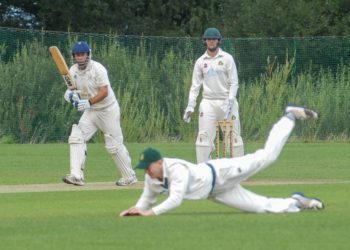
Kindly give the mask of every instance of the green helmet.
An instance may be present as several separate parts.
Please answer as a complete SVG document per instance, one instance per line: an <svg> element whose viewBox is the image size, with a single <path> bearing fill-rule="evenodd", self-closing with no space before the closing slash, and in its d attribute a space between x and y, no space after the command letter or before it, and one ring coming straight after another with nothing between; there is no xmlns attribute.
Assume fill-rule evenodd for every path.
<svg viewBox="0 0 350 250"><path fill-rule="evenodd" d="M216 39L220 40L222 37L219 30L216 28L209 28L207 29L206 29L203 35L203 39Z"/></svg>

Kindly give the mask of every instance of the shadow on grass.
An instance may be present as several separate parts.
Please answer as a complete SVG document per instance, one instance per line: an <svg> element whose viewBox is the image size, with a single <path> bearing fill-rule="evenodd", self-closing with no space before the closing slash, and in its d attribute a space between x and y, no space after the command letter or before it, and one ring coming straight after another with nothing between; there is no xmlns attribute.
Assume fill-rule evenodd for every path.
<svg viewBox="0 0 350 250"><path fill-rule="evenodd" d="M201 216L212 216L229 215L234 215L241 214L239 215L246 214L253 214L255 213L251 213L240 211L227 211L223 212L215 211L207 211L203 212L175 212L167 214L165 215L168 216L177 216L181 215L186 216L194 216L192 215Z"/></svg>

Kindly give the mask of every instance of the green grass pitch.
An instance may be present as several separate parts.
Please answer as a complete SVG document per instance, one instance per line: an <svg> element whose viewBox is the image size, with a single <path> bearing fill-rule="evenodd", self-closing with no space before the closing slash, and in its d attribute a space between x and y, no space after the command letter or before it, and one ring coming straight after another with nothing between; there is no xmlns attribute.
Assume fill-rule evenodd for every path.
<svg viewBox="0 0 350 250"><path fill-rule="evenodd" d="M296 190L322 198L327 207L322 211L305 211L295 214L255 214L245 213L208 201L185 201L182 206L165 215L149 218L138 217L122 218L117 217L120 211L134 204L141 193L140 189L43 192L0 193L0 229L1 249L192 249L338 249L348 249L350 244L348 234L350 217L349 213L350 205L349 193L350 188L349 143L288 143L283 151L279 159L269 168L251 179L269 182L278 180L286 183L277 185L256 185L246 184L247 188L260 194L275 197L286 197ZM8 145L0 144L0 185L59 183L61 178L68 170L68 146L64 144L30 145ZM86 170L86 182L114 182L119 176L110 157L102 144L93 144L88 146L89 152ZM194 145L190 143L160 143L150 145L160 149L164 155L195 161ZM139 154L149 144L126 144L135 165ZM263 145L258 143L245 145L248 154ZM290 184L290 181L314 181L315 183ZM143 171L137 171L139 179L143 179Z"/></svg>

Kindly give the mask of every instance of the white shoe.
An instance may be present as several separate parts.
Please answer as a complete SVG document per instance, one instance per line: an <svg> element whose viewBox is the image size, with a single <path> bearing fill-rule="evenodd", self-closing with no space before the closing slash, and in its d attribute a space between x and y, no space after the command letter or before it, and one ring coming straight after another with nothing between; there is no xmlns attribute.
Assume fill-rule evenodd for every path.
<svg viewBox="0 0 350 250"><path fill-rule="evenodd" d="M308 119L310 118L314 119L318 119L319 115L317 112L311 109L293 104L288 104L285 110L285 112L286 114L291 113L294 115L295 119L302 120Z"/></svg>
<svg viewBox="0 0 350 250"><path fill-rule="evenodd" d="M62 178L63 182L68 183L66 184L71 184L79 186L83 186L84 184L83 180L79 178L77 178L73 175L72 174L68 174Z"/></svg>
<svg viewBox="0 0 350 250"><path fill-rule="evenodd" d="M322 209L325 207L323 203L320 199L316 198L308 197L304 195L304 194L300 192L295 192L297 193L293 193L292 198L298 201L297 206L301 209L312 209L317 210Z"/></svg>
<svg viewBox="0 0 350 250"><path fill-rule="evenodd" d="M137 183L137 181L138 181L136 177L135 176L131 178L125 178L123 177L119 179L116 183L117 186L124 186L131 185Z"/></svg>

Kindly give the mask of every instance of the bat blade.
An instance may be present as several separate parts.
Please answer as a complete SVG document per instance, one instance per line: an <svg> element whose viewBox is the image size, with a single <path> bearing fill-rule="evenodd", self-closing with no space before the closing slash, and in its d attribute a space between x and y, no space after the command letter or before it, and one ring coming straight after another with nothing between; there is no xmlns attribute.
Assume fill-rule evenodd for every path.
<svg viewBox="0 0 350 250"><path fill-rule="evenodd" d="M61 76L63 77L65 83L70 90L75 90L76 88L76 84L72 77L71 77L68 66L67 66L66 62L57 46L51 46L49 49L49 50Z"/></svg>

